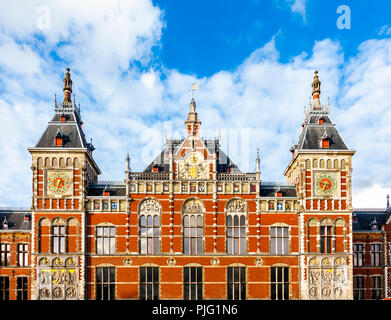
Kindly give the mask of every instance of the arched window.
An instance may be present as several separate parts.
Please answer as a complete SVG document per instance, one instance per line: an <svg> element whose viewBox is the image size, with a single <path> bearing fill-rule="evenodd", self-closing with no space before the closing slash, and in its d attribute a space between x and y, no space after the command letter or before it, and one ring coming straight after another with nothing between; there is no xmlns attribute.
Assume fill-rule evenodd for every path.
<svg viewBox="0 0 391 320"><path fill-rule="evenodd" d="M60 218L56 218L52 221L51 232L51 248L52 253L66 253L66 240L65 223L64 219Z"/></svg>
<svg viewBox="0 0 391 320"><path fill-rule="evenodd" d="M307 225L307 251L310 252L317 252L317 244L318 224L318 220L314 218L312 218L308 220Z"/></svg>
<svg viewBox="0 0 391 320"><path fill-rule="evenodd" d="M203 250L203 207L202 203L198 200L191 200L186 202L183 208L183 250L184 254L202 254Z"/></svg>
<svg viewBox="0 0 391 320"><path fill-rule="evenodd" d="M246 254L246 223L247 205L245 201L237 199L229 202L227 208L226 232L227 246L227 254Z"/></svg>
<svg viewBox="0 0 391 320"><path fill-rule="evenodd" d="M333 225L331 220L329 219L324 219L321 221L320 228L320 252L323 253L330 253L332 252L333 236Z"/></svg>
<svg viewBox="0 0 391 320"><path fill-rule="evenodd" d="M139 238L140 254L160 254L160 218L161 208L158 202L151 199L149 199L142 202L139 209Z"/></svg>

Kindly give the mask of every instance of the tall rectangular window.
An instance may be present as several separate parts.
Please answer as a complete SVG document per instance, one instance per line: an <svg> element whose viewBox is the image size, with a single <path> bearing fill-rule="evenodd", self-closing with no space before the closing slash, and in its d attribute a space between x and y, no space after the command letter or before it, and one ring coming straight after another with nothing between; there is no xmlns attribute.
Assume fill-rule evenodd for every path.
<svg viewBox="0 0 391 320"><path fill-rule="evenodd" d="M331 253L332 243L332 226L321 226L320 229L320 233L321 249L321 253Z"/></svg>
<svg viewBox="0 0 391 320"><path fill-rule="evenodd" d="M227 299L230 300L245 300L246 298L246 268L244 267L228 267L227 270Z"/></svg>
<svg viewBox="0 0 391 320"><path fill-rule="evenodd" d="M160 243L160 230L159 215L149 215L142 214L140 217L140 233L139 237L140 245L140 254L159 254L160 250L159 251Z"/></svg>
<svg viewBox="0 0 391 320"><path fill-rule="evenodd" d="M22 277L17 277L16 300L27 300L28 298L28 277L24 276Z"/></svg>
<svg viewBox="0 0 391 320"><path fill-rule="evenodd" d="M10 264L10 243L0 243L0 266L6 266Z"/></svg>
<svg viewBox="0 0 391 320"><path fill-rule="evenodd" d="M380 276L372 276L371 279L371 299L381 299L382 297L382 276L378 275Z"/></svg>
<svg viewBox="0 0 391 320"><path fill-rule="evenodd" d="M271 299L274 300L288 300L289 298L289 267L271 267L270 271L271 271L270 277L271 295Z"/></svg>
<svg viewBox="0 0 391 320"><path fill-rule="evenodd" d="M201 300L202 298L202 267L184 267L184 300Z"/></svg>
<svg viewBox="0 0 391 320"><path fill-rule="evenodd" d="M96 300L115 300L115 267L95 267L96 285Z"/></svg>
<svg viewBox="0 0 391 320"><path fill-rule="evenodd" d="M365 299L365 276L361 276L361 275L359 276L354 276L353 279L354 297L355 300L360 300Z"/></svg>
<svg viewBox="0 0 391 320"><path fill-rule="evenodd" d="M17 262L18 266L28 266L28 244L18 244L17 249Z"/></svg>
<svg viewBox="0 0 391 320"><path fill-rule="evenodd" d="M356 266L363 266L364 260L364 245L362 244L354 244L353 247L353 265Z"/></svg>
<svg viewBox="0 0 391 320"><path fill-rule="evenodd" d="M10 284L9 281L9 277L7 276L0 276L0 301L9 300L9 289Z"/></svg>
<svg viewBox="0 0 391 320"><path fill-rule="evenodd" d="M289 253L289 237L288 235L289 227L271 227L270 230L270 253L273 254L284 255Z"/></svg>
<svg viewBox="0 0 391 320"><path fill-rule="evenodd" d="M202 254L203 226L203 216L194 214L185 214L183 220L183 246L184 254Z"/></svg>
<svg viewBox="0 0 391 320"><path fill-rule="evenodd" d="M159 267L140 267L140 299L143 300L158 300L159 298Z"/></svg>
<svg viewBox="0 0 391 320"><path fill-rule="evenodd" d="M56 225L52 227L52 252L55 253L65 253L65 226L61 225Z"/></svg>
<svg viewBox="0 0 391 320"><path fill-rule="evenodd" d="M114 254L116 251L116 241L115 234L116 234L114 226L97 226L96 229L96 253L104 255L109 254Z"/></svg>
<svg viewBox="0 0 391 320"><path fill-rule="evenodd" d="M381 264L381 244L371 244L371 266L380 266Z"/></svg>
<svg viewBox="0 0 391 320"><path fill-rule="evenodd" d="M227 254L246 254L246 233L245 235L246 228L245 217L242 213L241 215L237 214L231 214L227 216Z"/></svg>

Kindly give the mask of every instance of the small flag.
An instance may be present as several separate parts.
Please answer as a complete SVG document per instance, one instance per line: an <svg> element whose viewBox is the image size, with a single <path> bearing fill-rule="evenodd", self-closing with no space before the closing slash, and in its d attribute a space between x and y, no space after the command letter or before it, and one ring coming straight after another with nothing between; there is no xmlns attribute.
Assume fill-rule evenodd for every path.
<svg viewBox="0 0 391 320"><path fill-rule="evenodd" d="M192 86L192 90L198 90L199 88L199 87L198 83L193 83Z"/></svg>

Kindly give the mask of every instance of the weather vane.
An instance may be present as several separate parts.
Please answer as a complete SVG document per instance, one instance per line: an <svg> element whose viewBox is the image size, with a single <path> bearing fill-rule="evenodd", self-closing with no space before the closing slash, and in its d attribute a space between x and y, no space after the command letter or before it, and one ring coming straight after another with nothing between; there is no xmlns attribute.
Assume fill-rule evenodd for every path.
<svg viewBox="0 0 391 320"><path fill-rule="evenodd" d="M193 83L192 86L191 90L192 94L192 99L194 99L193 91L194 93L194 91L199 89L199 87L198 83Z"/></svg>

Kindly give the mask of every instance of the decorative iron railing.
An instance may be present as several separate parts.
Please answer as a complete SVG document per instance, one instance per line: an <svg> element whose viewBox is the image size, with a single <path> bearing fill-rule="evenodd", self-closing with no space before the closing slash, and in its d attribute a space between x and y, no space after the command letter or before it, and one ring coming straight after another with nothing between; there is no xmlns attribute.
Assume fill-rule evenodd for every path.
<svg viewBox="0 0 391 320"><path fill-rule="evenodd" d="M256 179L256 173L217 173L217 180L224 181L255 181Z"/></svg>
<svg viewBox="0 0 391 320"><path fill-rule="evenodd" d="M131 172L130 175L130 180L169 180L169 173L165 172Z"/></svg>

